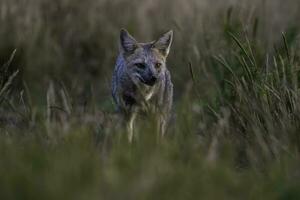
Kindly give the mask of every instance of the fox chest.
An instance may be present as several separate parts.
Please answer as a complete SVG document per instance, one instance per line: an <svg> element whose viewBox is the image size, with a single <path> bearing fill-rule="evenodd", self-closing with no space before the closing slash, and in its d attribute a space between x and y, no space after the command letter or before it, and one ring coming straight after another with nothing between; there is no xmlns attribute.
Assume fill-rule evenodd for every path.
<svg viewBox="0 0 300 200"><path fill-rule="evenodd" d="M124 91L122 96L123 98L124 103L127 105L140 105L146 102L148 102L152 99L153 99L157 92L157 87L150 87L145 85L141 85L134 88L130 91Z"/></svg>
<svg viewBox="0 0 300 200"><path fill-rule="evenodd" d="M142 95L145 100L148 101L153 97L156 92L157 88L156 90L156 87L151 87L145 86L145 87L140 89L141 94L139 95Z"/></svg>

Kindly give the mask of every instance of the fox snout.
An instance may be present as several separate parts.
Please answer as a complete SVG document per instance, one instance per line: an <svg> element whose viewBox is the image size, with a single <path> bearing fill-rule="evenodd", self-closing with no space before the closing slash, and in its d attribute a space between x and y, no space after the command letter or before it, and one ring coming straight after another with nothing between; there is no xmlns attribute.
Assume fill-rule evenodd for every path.
<svg viewBox="0 0 300 200"><path fill-rule="evenodd" d="M149 75L145 77L145 76L141 78L140 79L141 82L149 86L152 86L157 82L158 78L156 75L152 74L150 75Z"/></svg>
<svg viewBox="0 0 300 200"><path fill-rule="evenodd" d="M150 83L156 83L157 79L157 77L156 76L152 76L150 79Z"/></svg>
<svg viewBox="0 0 300 200"><path fill-rule="evenodd" d="M157 77L153 75L153 77L152 75L146 83L147 85L152 86L156 83L158 78Z"/></svg>

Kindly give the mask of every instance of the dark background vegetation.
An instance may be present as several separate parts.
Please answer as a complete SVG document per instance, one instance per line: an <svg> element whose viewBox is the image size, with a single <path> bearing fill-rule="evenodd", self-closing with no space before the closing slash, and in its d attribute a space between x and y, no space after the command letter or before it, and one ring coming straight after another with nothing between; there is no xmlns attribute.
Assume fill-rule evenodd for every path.
<svg viewBox="0 0 300 200"><path fill-rule="evenodd" d="M299 40L300 2L293 0L241 0L143 0L0 0L0 7L0 110L0 199L300 199L300 145ZM119 30L125 28L140 41L151 41L170 29L174 30L174 40L167 66L171 72L175 90L174 115L166 137L162 140L158 139L151 120L140 121L136 128L137 133L133 144L128 144L125 133L119 125L110 94L110 81L118 49Z"/></svg>

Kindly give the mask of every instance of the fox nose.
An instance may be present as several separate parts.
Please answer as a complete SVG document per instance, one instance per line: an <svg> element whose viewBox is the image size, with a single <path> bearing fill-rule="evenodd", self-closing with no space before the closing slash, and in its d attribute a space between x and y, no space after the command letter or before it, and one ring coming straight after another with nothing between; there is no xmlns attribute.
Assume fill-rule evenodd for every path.
<svg viewBox="0 0 300 200"><path fill-rule="evenodd" d="M157 81L157 77L156 76L152 76L150 80L153 84L154 83Z"/></svg>
<svg viewBox="0 0 300 200"><path fill-rule="evenodd" d="M146 83L147 85L152 86L156 83L157 79L157 77L155 76L151 76Z"/></svg>

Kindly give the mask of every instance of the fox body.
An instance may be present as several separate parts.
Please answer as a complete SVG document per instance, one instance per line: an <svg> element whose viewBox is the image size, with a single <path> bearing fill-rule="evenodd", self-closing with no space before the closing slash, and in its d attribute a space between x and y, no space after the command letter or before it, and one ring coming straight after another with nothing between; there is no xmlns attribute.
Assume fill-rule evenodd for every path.
<svg viewBox="0 0 300 200"><path fill-rule="evenodd" d="M136 115L140 112L145 112L153 111L157 114L158 124L158 130L163 137L166 130L166 126L169 119L172 106L173 96L173 85L171 79L170 73L166 67L166 61L170 48L172 42L173 32L169 31L157 40L147 43L138 43L127 31L122 29L120 35L120 44L119 53L112 79L112 95L118 110L123 116L126 122L128 131L128 138L131 143L133 136L133 125Z"/></svg>

